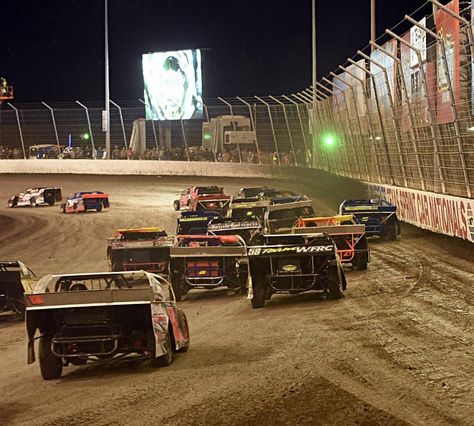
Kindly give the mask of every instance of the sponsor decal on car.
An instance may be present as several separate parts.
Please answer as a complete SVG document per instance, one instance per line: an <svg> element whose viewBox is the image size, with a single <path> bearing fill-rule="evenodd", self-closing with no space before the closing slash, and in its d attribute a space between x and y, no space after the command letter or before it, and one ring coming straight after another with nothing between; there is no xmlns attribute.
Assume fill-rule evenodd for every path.
<svg viewBox="0 0 474 426"><path fill-rule="evenodd" d="M248 252L248 256L257 256L273 254L290 253L302 254L323 253L329 253L334 251L334 245L325 245L323 246L301 246L279 247L275 247L265 248L263 247L249 248Z"/></svg>

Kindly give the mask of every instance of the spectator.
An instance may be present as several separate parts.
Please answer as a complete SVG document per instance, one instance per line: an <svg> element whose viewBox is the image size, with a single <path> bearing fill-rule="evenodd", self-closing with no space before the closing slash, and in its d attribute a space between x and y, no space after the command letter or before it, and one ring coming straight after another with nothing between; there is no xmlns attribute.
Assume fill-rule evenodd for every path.
<svg viewBox="0 0 474 426"><path fill-rule="evenodd" d="M119 159L120 159L120 151L117 145L116 144L112 152L112 159L116 160Z"/></svg>

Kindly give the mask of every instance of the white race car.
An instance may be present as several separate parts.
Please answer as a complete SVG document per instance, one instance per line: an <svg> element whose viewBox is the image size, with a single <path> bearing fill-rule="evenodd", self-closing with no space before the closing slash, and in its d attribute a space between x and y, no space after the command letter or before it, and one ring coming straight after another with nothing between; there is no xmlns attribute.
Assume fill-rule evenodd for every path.
<svg viewBox="0 0 474 426"><path fill-rule="evenodd" d="M25 192L16 194L10 198L8 202L8 206L12 208L19 206L29 206L34 207L41 204L45 204L54 205L57 201L61 201L62 197L61 188L53 187L39 187L27 189Z"/></svg>

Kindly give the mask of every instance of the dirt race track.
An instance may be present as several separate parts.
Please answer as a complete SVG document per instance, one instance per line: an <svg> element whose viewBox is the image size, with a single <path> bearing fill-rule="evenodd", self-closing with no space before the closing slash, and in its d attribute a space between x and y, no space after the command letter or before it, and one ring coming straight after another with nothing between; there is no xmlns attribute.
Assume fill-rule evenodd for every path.
<svg viewBox="0 0 474 426"><path fill-rule="evenodd" d="M154 370L145 363L132 362L113 366L67 367L58 381L42 381L38 364L26 365L26 337L23 323L0 315L0 424L108 425L117 424L216 425L383 424L474 425L474 245L422 231L406 225L401 239L393 243L371 242L372 261L367 272L348 271L348 288L343 299L332 302L312 293L295 296L274 296L265 309L253 310L244 296L229 294L225 291L192 292L182 304L188 316L191 332L191 348L187 354L178 354L170 367ZM39 275L51 272L86 272L106 269L106 238L118 227L159 225L173 233L177 214L170 207L178 192L188 184L217 182L203 179L143 177L65 176L5 176L0 176L0 259L21 259ZM65 195L76 190L102 190L110 193L111 208L101 213L62 215L57 207L6 209L6 202L10 195L32 185L60 184ZM241 186L262 183L240 179L218 181L231 193ZM306 188L318 213L327 214L335 211Z"/></svg>

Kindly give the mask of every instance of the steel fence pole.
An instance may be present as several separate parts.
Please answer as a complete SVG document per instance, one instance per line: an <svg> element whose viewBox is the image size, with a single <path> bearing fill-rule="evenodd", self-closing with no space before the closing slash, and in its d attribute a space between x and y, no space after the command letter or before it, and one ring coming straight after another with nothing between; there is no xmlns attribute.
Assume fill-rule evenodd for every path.
<svg viewBox="0 0 474 426"><path fill-rule="evenodd" d="M455 97L448 65L446 48L444 38L424 26L406 14L405 19L429 35L437 40L441 47L444 72L447 84L451 110L457 145L462 168L463 177L466 189L467 197L472 199L472 194L469 182L469 178L466 161L463 150L463 141L459 125L459 119L455 101ZM420 68L422 68L422 64L420 61Z"/></svg>
<svg viewBox="0 0 474 426"><path fill-rule="evenodd" d="M55 135L56 142L58 147L58 153L60 153L60 146L58 133L56 124L54 112L53 108L44 102L41 102L42 104L43 105L50 111L52 119L53 127Z"/></svg>
<svg viewBox="0 0 474 426"><path fill-rule="evenodd" d="M356 162L358 173L358 178L362 180L362 176L361 165L357 159L357 155L355 147L355 139L354 132L352 128L351 119L350 121L344 90L325 77L321 78L324 81L332 87L333 87L333 90L330 89L318 82L317 83L320 87L326 90L331 92L333 96L337 96L334 90L337 90L341 92L344 102L344 106L346 110L347 122L347 126L348 126L352 149L353 155ZM342 116L340 112L339 104L337 103L338 108L341 121L341 126L343 121ZM348 163L351 169L349 159L348 158ZM348 155L347 149L346 151L347 159ZM355 177L352 174L351 172L351 177Z"/></svg>
<svg viewBox="0 0 474 426"><path fill-rule="evenodd" d="M295 150L294 147L293 139L291 133L290 127L289 126L289 122L286 110L285 104L273 96L268 96L280 105L282 106L282 108L288 133L290 143L293 153L294 160L295 162L295 166L298 166L298 163Z"/></svg>
<svg viewBox="0 0 474 426"><path fill-rule="evenodd" d="M153 118L151 118L151 122L154 139L156 149L157 148L159 147L155 125ZM145 101L141 99L139 99L139 102L146 106L147 105ZM162 136L163 138L163 135Z"/></svg>
<svg viewBox="0 0 474 426"><path fill-rule="evenodd" d="M316 126L313 122L312 128L308 130L308 137L311 133L311 144L310 145L306 143L307 150L306 155L307 161L313 169L314 165L314 157L313 153L314 147L314 133L316 129ZM316 114L315 110L313 113L313 109L318 105L316 104L312 104L311 113L313 117L310 124L308 102L302 96L297 93L294 93L290 96L296 99L306 107L306 111L308 111L308 129L311 123L315 120ZM304 132L303 128L302 119L301 120L302 133Z"/></svg>
<svg viewBox="0 0 474 426"><path fill-rule="evenodd" d="M443 169L442 171L441 161L437 138L436 131L434 125L435 119L432 110L429 105L429 93L426 75L423 63L422 55L420 50L414 47L408 42L388 29L384 32L415 52L417 56L419 65L421 82L425 93L426 106L428 113L428 124L430 128L432 143L433 141L434 155L437 161L438 171L442 193L446 194L446 188Z"/></svg>
<svg viewBox="0 0 474 426"><path fill-rule="evenodd" d="M26 159L27 158L25 149L23 136L20 119L18 109L11 104L12 103L7 103L8 106L12 108L15 112L19 131L20 139L22 147L23 155L24 159Z"/></svg>
<svg viewBox="0 0 474 426"><path fill-rule="evenodd" d="M259 97L255 95L255 98L265 105L266 105L269 117L274 143L277 156L278 164L279 165L281 166L280 154L278 149L276 135L274 127L273 118L271 112L270 104L269 104Z"/></svg>
<svg viewBox="0 0 474 426"><path fill-rule="evenodd" d="M327 94L316 88L311 88L315 94L320 96L320 97L324 98L324 104L326 104L327 113L330 125L327 127L332 128L332 132L338 133L335 126L336 120L333 105L332 91L316 81L316 85L322 86L322 87L331 94ZM339 162L334 161L333 155L331 155L334 165L333 169L334 169L340 174L346 177L346 172L344 169L344 162L342 154L340 149L338 149L337 152L339 158ZM342 117L340 113L339 107L338 104L336 107L339 120L342 126ZM346 168L350 169L349 162L347 155L346 156L348 167ZM329 159L329 151L326 149L327 154ZM340 166L339 168L339 163L342 167L342 172Z"/></svg>
<svg viewBox="0 0 474 426"><path fill-rule="evenodd" d="M368 163L369 154L367 154L365 144L363 138L363 134L362 125L359 112L358 107L356 100L356 96L354 87L339 76L334 73L335 72L330 72L330 74L333 78L349 88L354 102L354 107L356 115L357 126L359 131L360 141L363 154L365 167L366 171L367 181L370 181L371 178ZM345 92L343 89L344 96L344 100L348 119L351 124L351 122L349 105L345 96Z"/></svg>
<svg viewBox="0 0 474 426"><path fill-rule="evenodd" d="M400 165L404 186L407 187L407 180L405 166L402 152L401 147L401 135L399 127L397 122L394 103L393 98L392 90L390 85L390 81L387 68L375 60L364 53L358 49L357 53L362 57L373 64L381 69L383 73L387 92L389 100L389 104L391 112L392 123L394 127L395 138ZM374 89L375 94L375 77L372 78Z"/></svg>
<svg viewBox="0 0 474 426"><path fill-rule="evenodd" d="M121 125L124 143L124 145L128 153L128 147L125 129L122 111L122 109L118 104L111 100L108 101L117 108L119 112L119 114ZM109 119L109 131L111 130L110 121ZM129 157L127 153L127 159L129 159Z"/></svg>
<svg viewBox="0 0 474 426"><path fill-rule="evenodd" d="M419 178L421 183L421 185L423 192L426 188L425 175L421 166L421 162L418 149L417 143L417 139L416 128L412 110L411 105L409 101L407 84L406 83L400 58L385 49L381 46L371 41L370 44L376 49L393 59L397 65L397 67L400 77L401 84L401 88L403 96L406 101L406 105L408 114L410 135L415 156L416 166L417 164Z"/></svg>
<svg viewBox="0 0 474 426"><path fill-rule="evenodd" d="M95 152L96 154L94 139L91 125L89 113L88 109L85 105L80 102L76 100L76 103L84 109L86 113L86 115L89 131L91 138L92 149L92 153L93 159L97 159L96 158Z"/></svg>
<svg viewBox="0 0 474 426"><path fill-rule="evenodd" d="M261 164L260 152L257 135L256 128L256 120L254 120L254 118L251 105L240 97L236 97L236 98L247 106L249 111L252 128L255 134L255 139L257 154L259 164Z"/></svg>
<svg viewBox="0 0 474 426"><path fill-rule="evenodd" d="M376 166L377 176L379 183L382 183L382 178L380 170L380 165L378 159L377 151L375 147L375 142L377 137L374 130L372 119L370 112L370 108L365 86L365 81L354 74L346 68L340 65L339 68L346 73L359 82L362 88L364 101L366 107L367 113L367 118L369 126L369 130L371 135L372 147L376 157L375 168ZM356 93L354 88L353 90L354 104L356 109L356 113L359 117L359 113L357 103L357 98Z"/></svg>
<svg viewBox="0 0 474 426"><path fill-rule="evenodd" d="M181 127L185 149L187 159L188 163L190 160L189 151L187 143L186 135L185 131L184 124L183 120L180 120Z"/></svg>
<svg viewBox="0 0 474 426"><path fill-rule="evenodd" d="M234 116L233 109L232 105L221 97L218 97L219 100L229 107L230 112L231 116ZM239 163L242 163L242 158L240 144L241 143L237 142L237 147L239 155ZM236 131L236 124L234 120L233 119L232 124L234 132Z"/></svg>
<svg viewBox="0 0 474 426"><path fill-rule="evenodd" d="M203 103L203 107L205 112L206 118L206 120L209 124L210 122L210 118L208 109L207 105ZM216 150L215 145L213 149L212 148L212 153L214 158L214 162L217 162ZM202 127L201 130L202 132Z"/></svg>
<svg viewBox="0 0 474 426"><path fill-rule="evenodd" d="M299 108L299 106L298 102L297 102L285 95L283 95L283 99L284 98L295 106L300 126L303 141L305 152L305 159L306 157L306 153L308 148L302 120Z"/></svg>
<svg viewBox="0 0 474 426"><path fill-rule="evenodd" d="M374 90L374 95L376 103L377 113L379 119L380 125L380 129L382 134L383 142L387 159L387 163L389 171L390 177L390 183L393 185L395 182L394 177L395 179L394 173L392 167L390 155L388 147L387 136L384 124L383 117L380 105L380 101L378 92L378 88L376 86L376 82L374 74L372 73L364 67L361 66L356 62L348 57L348 62L355 66L359 69L367 74L371 79L373 84ZM368 100L368 96L367 89L364 86L365 93ZM376 140L373 140L374 144L376 143Z"/></svg>

